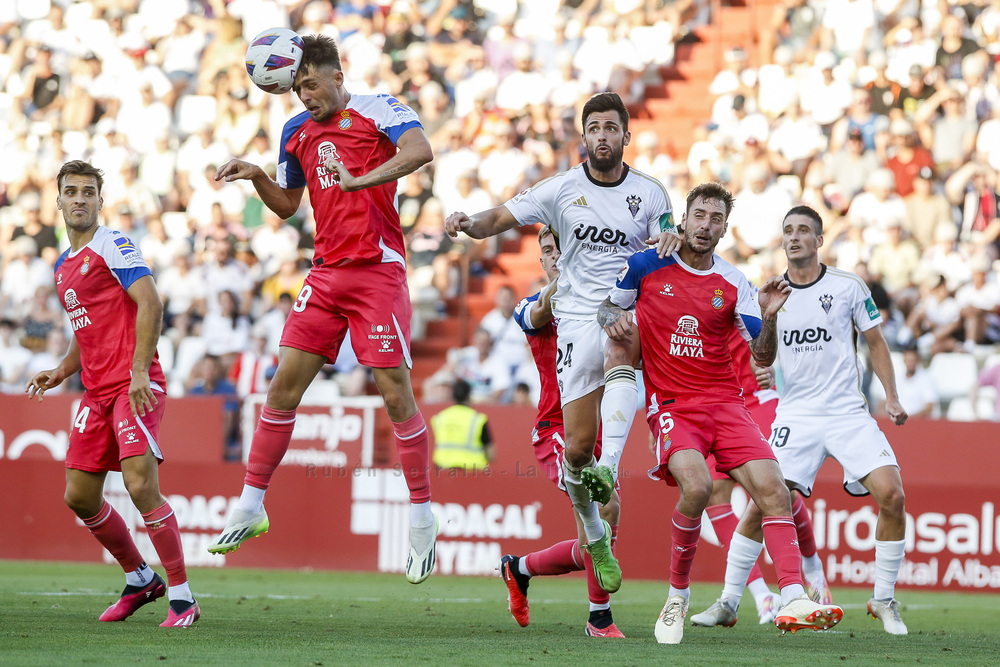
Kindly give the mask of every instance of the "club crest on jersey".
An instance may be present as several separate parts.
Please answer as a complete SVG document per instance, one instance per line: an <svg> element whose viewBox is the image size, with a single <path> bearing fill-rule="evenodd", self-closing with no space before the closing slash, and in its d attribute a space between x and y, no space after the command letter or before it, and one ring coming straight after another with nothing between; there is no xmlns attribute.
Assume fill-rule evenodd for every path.
<svg viewBox="0 0 1000 667"><path fill-rule="evenodd" d="M634 194L628 196L626 200L630 212L633 218L635 218L639 210L640 205L642 200L639 196Z"/></svg>
<svg viewBox="0 0 1000 667"><path fill-rule="evenodd" d="M340 129L345 130L349 129L352 125L352 121L349 111L345 110L341 112L341 120L339 121L339 125Z"/></svg>
<svg viewBox="0 0 1000 667"><path fill-rule="evenodd" d="M819 300L823 309L827 314L831 311L833 296L829 294L825 294L821 296L820 295Z"/></svg>
<svg viewBox="0 0 1000 667"><path fill-rule="evenodd" d="M714 290L714 295L711 301L711 304L714 309L719 310L723 308L725 304L723 296L723 290L719 289Z"/></svg>
<svg viewBox="0 0 1000 667"><path fill-rule="evenodd" d="M620 284L627 274L629 268L627 262L616 278L616 282Z"/></svg>
<svg viewBox="0 0 1000 667"><path fill-rule="evenodd" d="M90 266L89 265L89 255L86 255L80 270L81 275L85 275L89 270Z"/></svg>

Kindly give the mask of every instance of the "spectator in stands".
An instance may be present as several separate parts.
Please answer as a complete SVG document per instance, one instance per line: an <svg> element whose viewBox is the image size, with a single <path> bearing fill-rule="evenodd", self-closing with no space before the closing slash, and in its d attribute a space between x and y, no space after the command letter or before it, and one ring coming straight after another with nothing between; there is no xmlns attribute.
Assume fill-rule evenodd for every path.
<svg viewBox="0 0 1000 667"><path fill-rule="evenodd" d="M514 289L507 284L498 289L495 298L495 307L485 314L479 323L479 327L489 333L493 341L496 354L507 361L512 377L516 372L517 368L528 360L528 352L523 332L513 317L517 299Z"/></svg>
<svg viewBox="0 0 1000 667"><path fill-rule="evenodd" d="M271 275L277 272L281 264L287 261L290 256L296 256L300 240L300 233L286 221L269 209L265 207L262 211L263 225L253 230L250 240L251 247L258 260L262 263L265 275ZM297 294L298 290L292 292Z"/></svg>
<svg viewBox="0 0 1000 667"><path fill-rule="evenodd" d="M819 44L822 27L822 14L813 3L806 0L783 0L773 6L771 19L769 24L770 30L762 30L761 37L767 47L765 53L775 52L777 44L787 47L793 54L808 52L816 48Z"/></svg>
<svg viewBox="0 0 1000 667"><path fill-rule="evenodd" d="M52 267L39 257L37 244L34 239L28 236L22 236L8 243L9 258L0 274L0 316L19 317L39 287L52 285L53 281Z"/></svg>
<svg viewBox="0 0 1000 667"><path fill-rule="evenodd" d="M266 394L270 379L277 364L277 355L270 353L266 351L268 333L264 327L254 326L251 331L251 344L238 355L233 363L230 375L235 381L235 389L241 401L251 394Z"/></svg>
<svg viewBox="0 0 1000 667"><path fill-rule="evenodd" d="M935 65L939 70L942 77L947 80L962 80L962 62L966 56L978 51L979 45L973 40L965 37L965 21L961 16L954 13L948 13L942 17L940 25L941 42L935 57Z"/></svg>
<svg viewBox="0 0 1000 667"><path fill-rule="evenodd" d="M848 202L863 189L870 178L880 167L880 161L874 150L866 150L862 134L859 128L848 129L847 141L844 147L838 151L826 153L824 160L827 174L831 182L835 184L842 195Z"/></svg>
<svg viewBox="0 0 1000 667"><path fill-rule="evenodd" d="M637 155L632 161L632 165L638 170L655 178L666 185L671 183L674 164L670 156L661 150L659 137L655 131L649 130L638 134L635 139L635 143L637 150ZM468 208L456 208L453 210L471 210Z"/></svg>
<svg viewBox="0 0 1000 667"><path fill-rule="evenodd" d="M913 121L916 117L918 111L923 105L935 93L934 88L926 84L924 69L920 64L912 64L908 72L908 83L901 93L894 106L893 117L897 118L901 117Z"/></svg>
<svg viewBox="0 0 1000 667"><path fill-rule="evenodd" d="M285 293L298 295L302 289L306 276L306 272L300 264L299 256L296 250L285 250L283 255L276 258L278 269L263 280L260 289L260 306L265 311L270 310L278 301L281 295Z"/></svg>
<svg viewBox="0 0 1000 667"><path fill-rule="evenodd" d="M235 247L236 239L231 237L209 239L205 247L205 262L199 267L205 288L205 299L208 312L218 312L218 294L224 291L230 291L235 295L237 302L242 304L245 313L249 313L252 300L253 283L247 265L235 258Z"/></svg>
<svg viewBox="0 0 1000 667"><path fill-rule="evenodd" d="M22 225L13 229L10 239L12 240L23 237L27 237L33 239L40 253L44 248L58 248L58 241L55 227L48 224L43 224L41 217L41 204L39 194L33 190L22 193L18 200L18 207L24 216Z"/></svg>
<svg viewBox="0 0 1000 667"><path fill-rule="evenodd" d="M828 134L834 123L840 119L852 101L852 92L850 84L845 80L834 75L834 69L837 64L837 58L831 51L821 51L815 55L814 66L802 84L801 97L803 108L824 128L824 132Z"/></svg>
<svg viewBox="0 0 1000 667"><path fill-rule="evenodd" d="M240 305L237 295L228 289L216 293L217 307L207 312L202 323L201 336L205 342L207 354L223 358L227 368L238 353L249 346L251 325L248 317L240 314Z"/></svg>
<svg viewBox="0 0 1000 667"><path fill-rule="evenodd" d="M240 405L235 386L226 378L226 366L221 358L209 353L198 364L195 370L191 373L185 393L190 396L221 396L225 399L223 406L224 460L229 461L241 460L242 448L239 438L239 409Z"/></svg>
<svg viewBox="0 0 1000 667"><path fill-rule="evenodd" d="M992 275L990 259L983 255L979 255L972 260L971 267L972 275L971 282L964 284L957 290L955 298L961 310L964 326L964 346L967 351L972 351L976 345L980 345L1000 342L1000 286Z"/></svg>
<svg viewBox="0 0 1000 667"><path fill-rule="evenodd" d="M871 112L881 116L889 117L902 92L902 88L899 83L890 79L887 74L888 61L885 51L875 51L869 56L868 63L873 69L876 77L864 85L864 89L868 91L871 97Z"/></svg>
<svg viewBox="0 0 1000 667"><path fill-rule="evenodd" d="M408 283L413 303L423 303L436 304L439 299L454 296L458 282L452 278L452 268L462 255L462 248L445 231L445 219L443 207L437 199L431 198L425 204L416 223L407 236L407 253Z"/></svg>
<svg viewBox="0 0 1000 667"><path fill-rule="evenodd" d="M918 110L914 118L923 145L931 150L937 170L943 177L947 177L968 161L974 149L978 127L977 122L966 117L964 111L965 100L961 91L952 85L946 85L929 98ZM944 110L941 115L937 116L938 108Z"/></svg>
<svg viewBox="0 0 1000 667"><path fill-rule="evenodd" d="M781 228L776 222L781 220L783 213L791 207L792 201L788 191L772 181L767 168L760 164L751 164L746 171L746 185L737 193L732 211L729 218L728 236L732 236L736 252L745 259L757 254L773 250L780 246Z"/></svg>
<svg viewBox="0 0 1000 667"><path fill-rule="evenodd" d="M887 231L888 241L875 246L868 262L869 269L872 273L881 277L883 284L892 299L898 299L901 292L912 286L912 277L920 263L921 252L915 243L905 237L904 221L900 218L887 221L885 225Z"/></svg>
<svg viewBox="0 0 1000 667"><path fill-rule="evenodd" d="M920 171L925 168L930 169L934 168L934 160L932 154L919 143L919 139L913 126L908 120L902 118L892 121L889 129L890 145L887 152L889 156L885 166L894 173L897 194L905 198L913 192L915 179Z"/></svg>
<svg viewBox="0 0 1000 667"><path fill-rule="evenodd" d="M872 33L879 34L874 8L872 0L830 0L825 6L823 16L823 27L820 40L822 48L834 51L839 58L851 58L858 63L864 63L866 59L866 48Z"/></svg>
<svg viewBox="0 0 1000 667"><path fill-rule="evenodd" d="M926 356L957 349L962 339L962 320L959 305L950 294L944 276L936 276L927 280L921 287L921 298L906 319L906 327L900 330L899 344L905 347L915 341L921 355Z"/></svg>
<svg viewBox="0 0 1000 667"><path fill-rule="evenodd" d="M789 99L788 106L780 117L776 121L767 143L772 166L779 175L795 174L803 184L809 166L825 147L825 140L821 128L811 116L803 114L799 97L795 95Z"/></svg>
<svg viewBox="0 0 1000 667"><path fill-rule="evenodd" d="M157 278L157 288L164 302L164 333L170 336L176 344L191 331L192 327L200 322L206 309L205 298L206 291L202 273L192 269L192 258L190 248L185 241L174 245L173 264L162 272Z"/></svg>
<svg viewBox="0 0 1000 667"><path fill-rule="evenodd" d="M939 399L933 380L930 375L923 367L916 347L911 346L904 349L903 354L903 370L896 369L896 385L899 401L910 417L935 417L938 409ZM885 402L883 397L879 402L878 411L883 411Z"/></svg>
<svg viewBox="0 0 1000 667"><path fill-rule="evenodd" d="M52 69L52 48L48 45L42 45L36 49L35 56L32 63L25 73L23 92L20 99L21 108L24 115L33 121L40 121L47 118L53 122L57 119L65 100L61 95L61 88L62 76Z"/></svg>
<svg viewBox="0 0 1000 667"><path fill-rule="evenodd" d="M907 212L901 196L895 193L895 177L889 169L879 168L868 177L866 190L854 197L847 214L848 218L863 225L865 242L872 247L886 241L887 237L886 225L891 221L902 221Z"/></svg>
<svg viewBox="0 0 1000 667"><path fill-rule="evenodd" d="M878 135L888 129L889 122L887 117L876 114L872 111L872 104L871 93L863 88L855 88L852 93L852 102L845 115L832 126L830 138L830 151L837 151L843 146L848 137L851 129L859 129L865 150L880 150L883 145Z"/></svg>
<svg viewBox="0 0 1000 667"><path fill-rule="evenodd" d="M485 329L480 328L475 331L471 346L451 350L444 365L424 382L423 395L432 401L442 399L442 388L448 388L455 379L463 379L471 385L472 389L471 399L473 403L486 402L499 402L510 388L512 383L509 363L494 351L493 339Z"/></svg>
<svg viewBox="0 0 1000 667"><path fill-rule="evenodd" d="M977 136L976 147L976 154L978 159L986 163L995 170L1000 170L1000 102L991 106L991 117L980 126Z"/></svg>
<svg viewBox="0 0 1000 667"><path fill-rule="evenodd" d="M23 325L24 335L20 343L25 347L36 352L45 348L51 332L56 329L62 329L65 318L64 309L60 307L59 300L53 285L49 284L37 288L31 300L26 303L18 316ZM66 346L56 361L56 366L68 347ZM56 367L51 365L38 370ZM34 372L28 376L34 377Z"/></svg>
<svg viewBox="0 0 1000 667"><path fill-rule="evenodd" d="M960 229L960 241L972 243L977 251L986 253L992 260L1000 257L1000 193L997 188L997 172L988 165L974 160L962 166L949 177L945 184L945 192L950 204L960 207L962 214Z"/></svg>
<svg viewBox="0 0 1000 667"><path fill-rule="evenodd" d="M951 226L954 233L950 236L953 242L957 235L957 227L953 219L952 208L947 199L935 189L937 182L932 168L925 166L918 171L912 182L913 191L903 198L906 209L905 225L911 237L920 247L922 251L934 244L939 225Z"/></svg>
<svg viewBox="0 0 1000 667"><path fill-rule="evenodd" d="M419 112L423 109L420 107L419 93L422 87L432 82L436 82L444 90L447 85L438 69L430 63L428 46L422 42L414 42L406 49L405 62L406 67L400 75L402 82L400 94L403 101Z"/></svg>
<svg viewBox="0 0 1000 667"><path fill-rule="evenodd" d="M923 251L920 266L914 276L915 281L922 282L928 277L939 275L944 277L950 291L957 290L962 284L970 279L971 275L968 264L968 258L958 248L956 242L958 235L958 231L953 222L947 221L939 224L935 229L935 242Z"/></svg>
<svg viewBox="0 0 1000 667"><path fill-rule="evenodd" d="M42 346L36 349L27 363L25 370L25 378L32 378L39 372L57 367L69 348L69 340L62 328L57 327L49 329L42 341ZM68 389L73 390L72 385L61 385L46 390L46 394L63 393Z"/></svg>

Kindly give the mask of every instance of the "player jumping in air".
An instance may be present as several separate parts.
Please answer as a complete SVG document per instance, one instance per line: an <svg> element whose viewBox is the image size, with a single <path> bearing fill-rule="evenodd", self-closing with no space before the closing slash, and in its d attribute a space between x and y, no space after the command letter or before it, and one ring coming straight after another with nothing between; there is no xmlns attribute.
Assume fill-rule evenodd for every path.
<svg viewBox="0 0 1000 667"><path fill-rule="evenodd" d="M303 56L293 89L307 110L285 123L280 144L277 183L258 166L235 159L217 169L216 180L250 180L266 206L283 218L293 216L307 186L316 221L314 263L282 332L278 363L252 443L242 495L224 530L208 550L219 554L238 548L243 541L267 531L269 523L262 503L272 475L288 449L295 421L295 412L307 387L325 364L334 362L348 329L358 361L371 368L393 426L399 460L410 494L410 553L405 575L412 584L427 579L435 565L436 520L430 506L428 430L414 400L410 378L409 330L412 312L406 280L404 243L395 202L396 180L433 160L432 151L415 112L389 95L353 95L345 89L338 48L331 38L313 35L304 37Z"/></svg>

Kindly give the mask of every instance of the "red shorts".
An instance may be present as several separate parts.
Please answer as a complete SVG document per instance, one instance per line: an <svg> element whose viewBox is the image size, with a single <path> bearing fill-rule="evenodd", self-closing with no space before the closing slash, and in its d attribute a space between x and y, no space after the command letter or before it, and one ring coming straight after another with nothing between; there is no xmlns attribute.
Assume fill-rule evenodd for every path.
<svg viewBox="0 0 1000 667"><path fill-rule="evenodd" d="M404 267L395 262L358 267L315 267L311 269L293 306L283 330L280 345L326 357L331 363L335 361L346 334L350 330L352 346L360 364L376 368L397 368L405 361L407 367L412 367L410 352L410 324L412 312Z"/></svg>
<svg viewBox="0 0 1000 667"><path fill-rule="evenodd" d="M773 453L744 405L736 403L726 404L707 404L680 406L656 406L647 413L647 420L652 433L656 436L656 446L660 463L649 471L649 476L655 479L662 479L672 486L677 484L668 470L669 457L675 452L686 449L696 449L707 459L713 453L717 470L727 472L752 460L766 459L775 460Z"/></svg>
<svg viewBox="0 0 1000 667"><path fill-rule="evenodd" d="M773 399L763 403L755 402L753 406L748 407L751 417L758 426L765 439L769 439L771 431L771 426L775 419L778 400ZM715 454L711 454L705 459L708 466L713 480L730 479L729 474L717 470Z"/></svg>
<svg viewBox="0 0 1000 667"><path fill-rule="evenodd" d="M88 392L84 394L74 419L69 438L69 444L65 462L66 467L91 472L121 471L120 461L125 458L143 455L148 448L160 462L164 459L158 444L159 427L165 408L165 393L153 391L158 401L142 418L132 414L127 393L99 402L94 400Z"/></svg>
<svg viewBox="0 0 1000 667"><path fill-rule="evenodd" d="M532 442L536 458L545 474L557 487L561 492L566 492L563 476L563 463L565 447L564 442L564 428L562 424L554 424L549 426L536 427L532 433ZM594 456L599 459L601 452L601 443L599 438L595 446Z"/></svg>

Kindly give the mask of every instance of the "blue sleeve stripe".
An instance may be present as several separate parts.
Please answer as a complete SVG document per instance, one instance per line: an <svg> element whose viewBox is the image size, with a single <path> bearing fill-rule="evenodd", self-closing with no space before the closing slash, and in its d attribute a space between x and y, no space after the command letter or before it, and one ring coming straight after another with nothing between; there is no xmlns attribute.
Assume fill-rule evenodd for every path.
<svg viewBox="0 0 1000 667"><path fill-rule="evenodd" d="M393 144L397 144L400 137L408 130L414 128L423 128L419 121L410 121L394 126L386 127L384 131Z"/></svg>
<svg viewBox="0 0 1000 667"><path fill-rule="evenodd" d="M525 298L516 307L513 315L516 322L525 333L529 335L533 335L537 333L537 329L532 328L527 316L533 304L539 299L540 292Z"/></svg>
<svg viewBox="0 0 1000 667"><path fill-rule="evenodd" d="M111 271L114 273L124 289L128 290L134 282L142 277L152 274L148 267L144 265L126 268L111 268Z"/></svg>
<svg viewBox="0 0 1000 667"><path fill-rule="evenodd" d="M53 268L54 272L57 272L61 266L61 265L67 258L71 250L68 249L62 253L59 257L55 263Z"/></svg>
<svg viewBox="0 0 1000 667"><path fill-rule="evenodd" d="M307 186L305 176L298 161L294 156L287 153L285 148L288 142L301 127L309 117L308 112L303 112L288 121L283 128L279 150L278 163L285 163L285 174L287 189L293 189Z"/></svg>
<svg viewBox="0 0 1000 667"><path fill-rule="evenodd" d="M739 314L739 315L752 339L757 338L760 334L762 326L762 320L745 314Z"/></svg>

